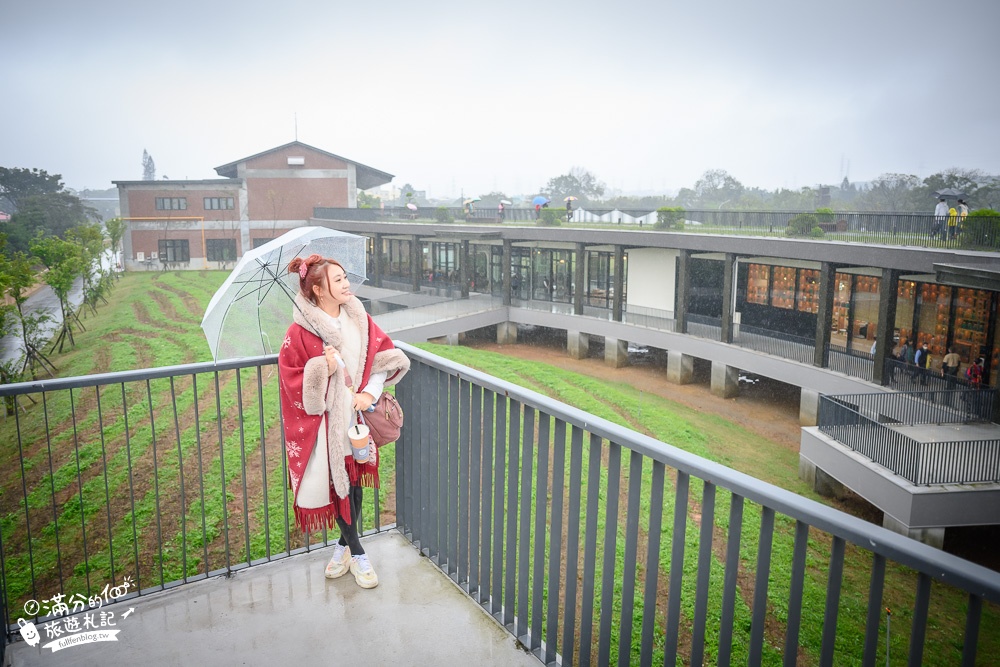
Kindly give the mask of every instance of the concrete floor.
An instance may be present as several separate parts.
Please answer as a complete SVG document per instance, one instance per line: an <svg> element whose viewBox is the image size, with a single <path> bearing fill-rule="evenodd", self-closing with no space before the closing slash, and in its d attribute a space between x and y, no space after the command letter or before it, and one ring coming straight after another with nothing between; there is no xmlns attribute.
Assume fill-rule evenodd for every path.
<svg viewBox="0 0 1000 667"><path fill-rule="evenodd" d="M925 443L959 441L988 440L1000 440L1000 425L993 423L972 423L970 424L926 424L909 426L887 425L891 428L919 442Z"/></svg>
<svg viewBox="0 0 1000 667"><path fill-rule="evenodd" d="M294 665L298 667L323 664L376 665L510 665L538 667L539 661L516 646L515 639L395 530L364 539L364 545L380 577L379 587L369 590L359 588L350 573L337 580L327 580L322 574L331 551L327 548L241 571L230 579L220 578L187 585L107 608L115 614L118 641L73 645L54 653L42 647L50 641L42 631L42 640L34 649L21 640L8 647L8 659L14 667L41 665L242 665ZM120 617L131 606L136 610L126 619Z"/></svg>

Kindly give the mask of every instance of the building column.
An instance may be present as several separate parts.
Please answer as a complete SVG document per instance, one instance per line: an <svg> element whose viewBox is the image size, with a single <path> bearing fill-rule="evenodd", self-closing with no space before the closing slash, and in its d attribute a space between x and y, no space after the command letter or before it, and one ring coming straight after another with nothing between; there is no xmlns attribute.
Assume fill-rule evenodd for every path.
<svg viewBox="0 0 1000 667"><path fill-rule="evenodd" d="M800 388L800 408L799 417L801 426L805 427L818 425L818 418L820 394L812 389Z"/></svg>
<svg viewBox="0 0 1000 667"><path fill-rule="evenodd" d="M470 294L469 287L469 257L470 243L467 239L461 241L459 278L461 287L461 298L468 299Z"/></svg>
<svg viewBox="0 0 1000 667"><path fill-rule="evenodd" d="M628 345L627 341L614 338L605 337L605 363L615 368L621 368L629 365L628 354Z"/></svg>
<svg viewBox="0 0 1000 667"><path fill-rule="evenodd" d="M502 302L504 306L510 306L512 302L512 241L508 239L503 239L502 264Z"/></svg>
<svg viewBox="0 0 1000 667"><path fill-rule="evenodd" d="M887 514L884 514L883 521L883 527L896 533L901 534L930 546L943 550L944 543L945 531L945 527L923 528L911 528Z"/></svg>
<svg viewBox="0 0 1000 667"><path fill-rule="evenodd" d="M681 249L677 259L677 273L674 314L675 320L675 329L677 333L687 333L687 319L690 290L690 262L693 251Z"/></svg>
<svg viewBox="0 0 1000 667"><path fill-rule="evenodd" d="M722 295L721 330L721 342L728 343L733 343L734 296L734 284L735 266L737 255L732 253L726 253L724 261L724 275Z"/></svg>
<svg viewBox="0 0 1000 667"><path fill-rule="evenodd" d="M836 290L835 282L837 265L829 262L822 262L820 270L819 299L815 340L814 365L823 368L828 367L830 335L832 326L834 298Z"/></svg>
<svg viewBox="0 0 1000 667"><path fill-rule="evenodd" d="M738 396L739 392L739 369L713 360L711 371L711 393L716 396L723 398L732 398Z"/></svg>
<svg viewBox="0 0 1000 667"><path fill-rule="evenodd" d="M567 351L569 356L574 359L583 359L587 357L589 353L589 337L586 333L575 331L567 331Z"/></svg>
<svg viewBox="0 0 1000 667"><path fill-rule="evenodd" d="M879 287L879 319L876 332L876 350L873 363L873 381L881 385L886 385L888 378L884 377L885 364L894 346L894 338L897 302L897 292L900 273L899 269L883 269Z"/></svg>
<svg viewBox="0 0 1000 667"><path fill-rule="evenodd" d="M375 233L373 239L373 260L372 264L373 268L372 287L382 287L383 263L383 234Z"/></svg>
<svg viewBox="0 0 1000 667"><path fill-rule="evenodd" d="M667 368L667 380L672 383L679 384L690 384L693 380L693 371L694 357L674 350L668 351Z"/></svg>
<svg viewBox="0 0 1000 667"><path fill-rule="evenodd" d="M501 345L514 344L517 342L517 325L513 322L502 322L497 325L496 336L497 344Z"/></svg>
<svg viewBox="0 0 1000 667"><path fill-rule="evenodd" d="M612 320L618 322L623 321L624 285L624 277L625 255L624 246L620 245L614 245L614 271L613 286L612 309Z"/></svg>
<svg viewBox="0 0 1000 667"><path fill-rule="evenodd" d="M574 280L575 286L573 297L573 311L575 315L583 315L584 311L584 296L587 290L585 273L586 255L586 246L582 243L575 243L575 250Z"/></svg>
<svg viewBox="0 0 1000 667"><path fill-rule="evenodd" d="M806 483L817 493L825 497L829 497L842 498L846 496L846 490L844 485L817 466L813 462L801 455L800 454L799 469L799 478Z"/></svg>
<svg viewBox="0 0 1000 667"><path fill-rule="evenodd" d="M413 235L411 239L411 287L413 292L420 292L420 282L422 271L422 250L419 236Z"/></svg>

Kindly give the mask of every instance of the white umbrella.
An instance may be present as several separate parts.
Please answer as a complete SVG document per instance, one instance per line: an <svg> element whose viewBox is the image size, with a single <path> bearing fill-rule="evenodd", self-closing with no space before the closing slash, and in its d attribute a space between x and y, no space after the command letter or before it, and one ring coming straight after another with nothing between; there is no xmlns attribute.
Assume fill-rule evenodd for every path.
<svg viewBox="0 0 1000 667"><path fill-rule="evenodd" d="M299 289L299 277L286 272L292 258L316 254L336 260L343 265L353 286L358 286L366 280L366 238L322 227L301 227L293 230L244 254L230 275L213 296L205 312L201 325L215 361L276 353L292 320L293 300Z"/></svg>
<svg viewBox="0 0 1000 667"><path fill-rule="evenodd" d="M508 206L512 205L512 202L508 200L504 199L503 199L499 201L506 206Z"/></svg>

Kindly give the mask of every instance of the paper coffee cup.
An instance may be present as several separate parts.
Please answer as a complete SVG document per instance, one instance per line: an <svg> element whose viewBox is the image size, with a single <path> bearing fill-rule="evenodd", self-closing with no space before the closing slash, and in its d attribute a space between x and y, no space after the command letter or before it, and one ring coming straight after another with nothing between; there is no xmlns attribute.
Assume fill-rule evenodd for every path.
<svg viewBox="0 0 1000 667"><path fill-rule="evenodd" d="M354 424L349 429L349 437L351 441L352 451L355 461L359 463L364 463L368 462L370 454L370 447L369 428L363 424Z"/></svg>

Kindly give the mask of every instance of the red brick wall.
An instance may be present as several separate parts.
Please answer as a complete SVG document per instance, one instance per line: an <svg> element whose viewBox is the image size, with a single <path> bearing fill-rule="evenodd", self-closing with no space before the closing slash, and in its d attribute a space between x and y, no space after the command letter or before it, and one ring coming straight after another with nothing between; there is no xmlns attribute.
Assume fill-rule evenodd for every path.
<svg viewBox="0 0 1000 667"><path fill-rule="evenodd" d="M347 169L347 162L313 151L300 147L288 147L279 151L260 156L246 162L245 167L249 169ZM304 165L289 166L287 162L289 156L301 157L305 158Z"/></svg>
<svg viewBox="0 0 1000 667"><path fill-rule="evenodd" d="M182 218L189 217L230 220L239 219L239 188L235 187L222 189L218 188L205 189L183 188L162 189L128 188L128 205L129 217ZM156 210L155 199L161 197L181 197L187 200L187 210ZM234 208L229 210L204 210L204 197L233 197Z"/></svg>
<svg viewBox="0 0 1000 667"><path fill-rule="evenodd" d="M247 178L248 208L248 216L250 220L307 220L312 217L314 207L348 207L348 179L292 178Z"/></svg>

